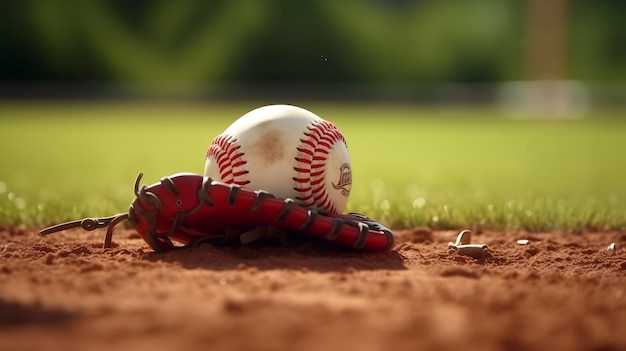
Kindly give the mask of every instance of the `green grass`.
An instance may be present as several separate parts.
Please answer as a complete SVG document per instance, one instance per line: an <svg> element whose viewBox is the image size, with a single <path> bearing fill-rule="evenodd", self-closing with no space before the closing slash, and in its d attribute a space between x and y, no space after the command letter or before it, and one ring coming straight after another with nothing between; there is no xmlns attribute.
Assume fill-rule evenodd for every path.
<svg viewBox="0 0 626 351"><path fill-rule="evenodd" d="M353 186L348 210L363 213L396 228L423 225L444 229L482 226L493 229L543 231L626 230L626 119L620 117L621 111L597 112L582 120L527 121L506 119L496 111L484 108L462 109L440 109L398 105L317 104L303 106L336 123L348 140L353 169ZM132 187L137 173L145 172L143 183L153 183L163 176L184 171L202 174L205 152L212 139L243 113L261 105L253 103L234 104L82 103L5 103L0 105L0 224L46 225L65 220L109 215L125 211L133 198Z"/></svg>

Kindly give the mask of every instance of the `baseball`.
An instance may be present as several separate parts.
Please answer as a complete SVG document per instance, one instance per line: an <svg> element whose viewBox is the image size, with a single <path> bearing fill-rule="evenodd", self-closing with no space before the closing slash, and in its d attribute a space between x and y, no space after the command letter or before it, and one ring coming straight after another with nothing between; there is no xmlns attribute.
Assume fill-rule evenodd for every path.
<svg viewBox="0 0 626 351"><path fill-rule="evenodd" d="M250 190L263 190L281 198L289 198L306 207L316 207L331 213L341 213L345 208L350 194L352 177L351 166L345 138L334 124L305 109L289 105L271 105L255 109L242 116L213 140L207 152L204 175L229 184L235 184Z"/></svg>

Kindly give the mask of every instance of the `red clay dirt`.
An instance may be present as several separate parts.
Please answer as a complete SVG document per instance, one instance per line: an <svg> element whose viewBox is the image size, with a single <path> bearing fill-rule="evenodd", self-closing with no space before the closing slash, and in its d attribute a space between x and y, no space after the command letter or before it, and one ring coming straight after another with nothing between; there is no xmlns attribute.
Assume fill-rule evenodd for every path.
<svg viewBox="0 0 626 351"><path fill-rule="evenodd" d="M510 233L486 232L474 235L472 241L487 244L492 256L477 260L448 250L447 243L455 240L457 232L432 232L427 229L399 230L394 248L389 252L374 254L357 253L318 242L286 246L272 241L244 246L216 247L209 244L157 255L132 231L117 229L112 249L102 249L103 231L92 233L72 230L41 238L34 229L8 227L0 229L0 350L8 350L328 350L568 350L626 350L626 249L626 233L589 233L582 235L555 233ZM517 239L530 239L529 245L516 245ZM606 249L614 241L618 249L615 253Z"/></svg>

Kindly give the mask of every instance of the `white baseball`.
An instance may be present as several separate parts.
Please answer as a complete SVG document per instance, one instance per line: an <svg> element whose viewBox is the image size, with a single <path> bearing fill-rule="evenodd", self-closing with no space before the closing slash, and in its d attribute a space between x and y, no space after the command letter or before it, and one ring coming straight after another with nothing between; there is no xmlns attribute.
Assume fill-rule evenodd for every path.
<svg viewBox="0 0 626 351"><path fill-rule="evenodd" d="M250 190L263 190L281 198L291 198L303 206L320 208L330 213L341 213L345 208L350 194L352 174L350 161L345 138L333 123L325 120L305 109L289 105L270 105L253 110L239 118L220 135L215 138L207 151L204 175L229 184L236 184Z"/></svg>

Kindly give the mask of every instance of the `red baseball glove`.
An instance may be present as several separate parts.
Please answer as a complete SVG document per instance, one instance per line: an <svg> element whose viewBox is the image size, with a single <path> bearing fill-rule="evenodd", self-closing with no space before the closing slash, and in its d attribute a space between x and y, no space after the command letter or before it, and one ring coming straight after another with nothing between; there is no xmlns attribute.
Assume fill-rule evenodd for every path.
<svg viewBox="0 0 626 351"><path fill-rule="evenodd" d="M391 248L394 238L391 231L376 221L359 214L326 214L315 208L306 208L289 199L279 199L264 191L249 191L237 185L225 184L200 175L185 173L181 173L162 178L160 182L152 185L139 187L142 174L137 177L134 188L136 198L131 205L128 212L105 218L90 218L61 224L41 230L41 235L47 235L58 231L80 226L85 230L92 230L102 227L108 227L105 239L104 247L110 247L113 230L116 224L127 219L143 239L157 252L164 252L176 247L171 240L186 245L191 245L201 241L226 242L238 237L244 243L264 234L258 228L270 229L274 228L285 232L315 237L359 250L370 252L382 251Z"/></svg>

